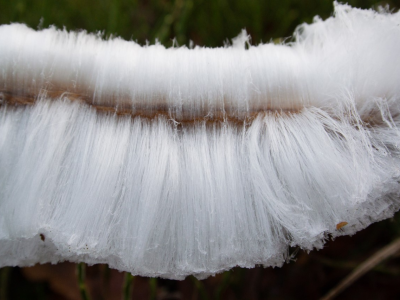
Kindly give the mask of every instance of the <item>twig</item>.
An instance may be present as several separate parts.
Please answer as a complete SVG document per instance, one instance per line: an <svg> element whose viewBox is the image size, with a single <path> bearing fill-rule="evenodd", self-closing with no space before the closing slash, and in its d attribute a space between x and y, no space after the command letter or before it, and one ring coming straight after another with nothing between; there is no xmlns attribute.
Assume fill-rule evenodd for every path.
<svg viewBox="0 0 400 300"><path fill-rule="evenodd" d="M328 300L332 299L353 283L362 276L384 260L393 255L400 250L400 237L376 253L360 265L349 275L335 287L327 294L320 300Z"/></svg>
<svg viewBox="0 0 400 300"><path fill-rule="evenodd" d="M317 257L315 260L320 263L324 265L328 266L332 268L342 269L353 270L359 265L359 263L351 261L340 261ZM388 267L382 265L378 265L371 269L371 271L377 272L393 276L399 276L400 274L400 268ZM391 257L396 257L397 254L396 254Z"/></svg>

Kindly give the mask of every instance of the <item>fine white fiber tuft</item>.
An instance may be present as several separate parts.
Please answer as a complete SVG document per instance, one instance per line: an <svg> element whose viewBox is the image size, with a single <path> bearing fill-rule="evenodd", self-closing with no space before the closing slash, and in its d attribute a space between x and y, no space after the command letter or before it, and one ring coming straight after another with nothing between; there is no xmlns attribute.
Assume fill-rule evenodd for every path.
<svg viewBox="0 0 400 300"><path fill-rule="evenodd" d="M234 267L281 266L288 257L288 246L298 246L304 249L321 248L327 238L356 232L375 222L392 216L400 206L400 14L357 9L336 3L334 16L324 21L317 18L312 25L302 25L295 31L295 42L282 45L265 44L250 46L246 31L233 41L233 45L221 48L166 48L161 45L143 46L117 38L107 40L85 32L68 32L54 28L35 31L20 24L0 25L0 266L27 266L40 263L65 261L108 264L112 267L138 275L180 279L190 275L203 278Z"/></svg>

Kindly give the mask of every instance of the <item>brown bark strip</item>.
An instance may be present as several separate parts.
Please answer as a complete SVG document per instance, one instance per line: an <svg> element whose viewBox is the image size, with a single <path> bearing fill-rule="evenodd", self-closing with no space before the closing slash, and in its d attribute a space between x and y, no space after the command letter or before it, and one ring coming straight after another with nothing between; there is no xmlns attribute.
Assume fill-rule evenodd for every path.
<svg viewBox="0 0 400 300"><path fill-rule="evenodd" d="M267 106L255 108L247 111L239 112L228 108L222 109L214 109L212 113L205 108L200 112L194 113L188 109L184 109L175 111L168 106L163 99L153 104L137 104L133 107L129 100L119 99L116 101L115 96L112 96L101 104L96 102L93 98L83 93L72 92L68 92L61 90L52 90L28 91L22 90L12 91L0 89L0 106L6 104L10 106L30 106L35 104L39 98L54 99L66 98L70 101L77 102L91 107L100 113L113 114L120 116L125 116L138 117L148 119L153 119L162 116L180 123L213 122L227 122L240 124L249 123L261 114L272 113L277 116L295 114L299 113L302 109L276 108L272 108ZM111 105L111 103L118 103L118 105Z"/></svg>

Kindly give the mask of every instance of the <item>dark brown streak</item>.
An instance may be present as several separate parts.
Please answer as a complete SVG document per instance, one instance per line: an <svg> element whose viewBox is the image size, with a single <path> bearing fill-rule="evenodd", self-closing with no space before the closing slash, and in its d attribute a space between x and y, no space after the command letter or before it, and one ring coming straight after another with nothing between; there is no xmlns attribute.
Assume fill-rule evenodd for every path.
<svg viewBox="0 0 400 300"><path fill-rule="evenodd" d="M161 116L184 124L188 123L207 122L205 123L226 122L240 124L245 124L250 123L259 116L271 113L277 116L295 114L299 113L301 109L297 109L262 107L243 112L239 112L226 109L217 109L210 115L208 111L203 114L199 113L194 114L188 109L183 109L178 112L171 111L171 108L166 104L161 102L157 104L153 104L150 107L149 104L141 105L136 104L133 108L129 101L118 99L118 106L102 104L96 103L93 98L88 96L83 93L76 93L57 90L41 90L38 92L26 91L22 90L14 91L0 90L0 106L5 104L13 106L30 106L35 104L37 100L43 97L50 99L60 99L65 97L70 101L87 105L101 113L123 116L138 117L148 119L153 119ZM116 103L115 97L110 97L109 103Z"/></svg>

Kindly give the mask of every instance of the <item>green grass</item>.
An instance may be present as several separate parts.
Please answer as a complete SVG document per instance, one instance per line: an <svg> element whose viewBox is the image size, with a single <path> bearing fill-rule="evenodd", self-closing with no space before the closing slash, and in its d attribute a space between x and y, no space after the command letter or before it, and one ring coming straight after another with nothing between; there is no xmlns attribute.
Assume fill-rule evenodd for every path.
<svg viewBox="0 0 400 300"><path fill-rule="evenodd" d="M86 30L90 32L104 32L105 36L114 35L129 39L136 40L143 45L147 41L153 44L156 38L167 46L171 45L174 37L179 45L188 45L191 40L197 45L222 46L226 40L234 37L245 27L251 35L254 43L267 42L278 38L290 36L297 25L306 22L310 23L315 15L320 15L323 19L332 15L333 7L331 0L314 1L310 0L294 1L285 0L275 1L247 0L177 0L173 1L163 0L115 0L111 1L101 0L60 0L56 1L44 0L40 1L20 0L0 0L0 24L6 24L12 22L20 22L25 23L34 28L41 26L45 28L51 25L70 30ZM356 7L369 8L373 6L389 4L393 8L400 7L400 1L350 0L349 4Z"/></svg>

